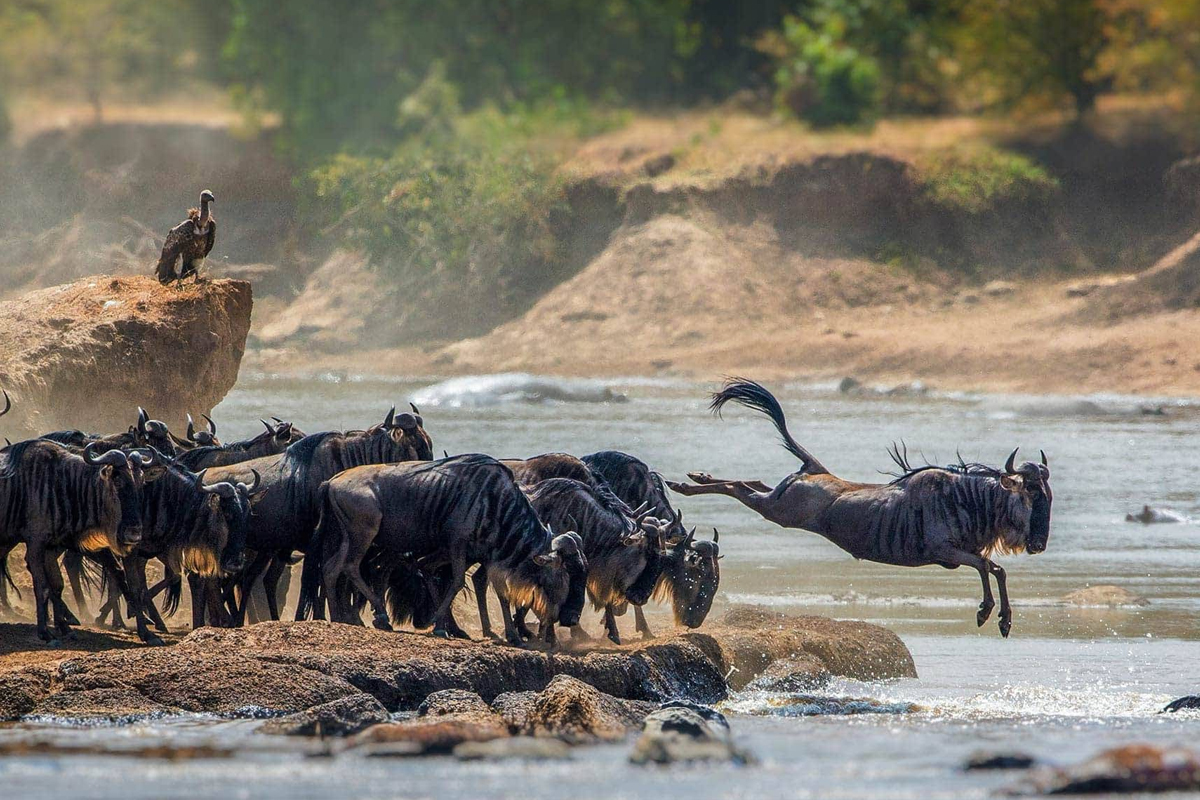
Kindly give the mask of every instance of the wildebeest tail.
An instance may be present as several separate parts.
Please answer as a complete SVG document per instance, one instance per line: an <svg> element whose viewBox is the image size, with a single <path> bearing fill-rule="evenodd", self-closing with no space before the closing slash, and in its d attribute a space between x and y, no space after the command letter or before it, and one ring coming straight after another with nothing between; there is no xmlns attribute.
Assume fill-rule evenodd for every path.
<svg viewBox="0 0 1200 800"><path fill-rule="evenodd" d="M179 574L174 574L170 578L166 588L162 605L163 613L168 617L174 616L178 611L182 595L183 577Z"/></svg>
<svg viewBox="0 0 1200 800"><path fill-rule="evenodd" d="M401 560L387 566L386 600L392 625L411 623L414 628L421 629L432 626L437 605L436 599L430 585L430 581L416 565L406 560Z"/></svg>
<svg viewBox="0 0 1200 800"><path fill-rule="evenodd" d="M308 551L303 563L300 594L298 598L296 620L306 619L311 615L318 593L324 567L333 560L339 565L344 563L349 551L349 538L345 533L338 514L331 501L328 481L318 487L318 500L319 518L310 541ZM333 596L336 587L326 587L328 596Z"/></svg>
<svg viewBox="0 0 1200 800"><path fill-rule="evenodd" d="M729 378L722 390L713 394L710 409L714 413L720 415L722 409L728 402L734 402L765 414L771 419L780 435L785 449L802 461L805 472L812 474L829 472L811 453L794 440L787 428L784 411L773 394L759 383L745 378Z"/></svg>
<svg viewBox="0 0 1200 800"><path fill-rule="evenodd" d="M18 588L14 582L8 569L8 559L6 553L3 558L0 558L0 581L6 582L12 589L18 599L21 599L21 594Z"/></svg>

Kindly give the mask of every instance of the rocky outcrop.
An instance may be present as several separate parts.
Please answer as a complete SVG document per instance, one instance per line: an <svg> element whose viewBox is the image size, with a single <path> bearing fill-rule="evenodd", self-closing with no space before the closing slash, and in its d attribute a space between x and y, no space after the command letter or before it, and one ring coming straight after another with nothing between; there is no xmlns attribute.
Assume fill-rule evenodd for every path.
<svg viewBox="0 0 1200 800"><path fill-rule="evenodd" d="M318 705L304 711L267 721L258 730L263 733L302 736L348 736L376 724L387 722L390 714L374 697L364 693L359 693Z"/></svg>
<svg viewBox="0 0 1200 800"><path fill-rule="evenodd" d="M1034 770L1028 778L1010 789L1006 794L1064 795L1089 794L1144 794L1166 792L1200 792L1200 752L1180 747L1162 747L1146 744L1131 744L1104 751L1081 763L1063 767L1048 766Z"/></svg>
<svg viewBox="0 0 1200 800"><path fill-rule="evenodd" d="M181 427L186 413L206 413L222 399L236 381L250 323L253 292L244 281L218 280L165 288L150 276L120 277L96 276L34 292L0 304L0 387L12 395L13 409L0 420L0 432L12 439L70 427L103 432L123 431L136 421L136 406L144 406L153 417Z"/></svg>
<svg viewBox="0 0 1200 800"><path fill-rule="evenodd" d="M594 712L627 722L639 721L649 706L625 703L610 708L601 694L622 700L656 703L678 698L709 704L725 698L729 687L740 688L780 659L815 659L830 674L863 679L916 676L911 655L895 635L878 626L813 617L789 617L751 609L734 609L723 622L699 630L625 646L550 654L488 642L446 641L421 633L392 633L324 622L266 623L236 630L200 629L171 647L101 652L0 673L0 719L15 719L40 709L65 708L71 715L105 714L108 701L117 700L121 716L167 710L235 715L258 709L276 713L294 713L366 692L391 711L424 709L425 725L470 723L485 714L506 734L562 729L571 720L594 718ZM580 735L606 735L579 723ZM119 696L95 691L121 689Z"/></svg>
<svg viewBox="0 0 1200 800"><path fill-rule="evenodd" d="M744 765L754 763L755 759L750 753L734 743L728 723L722 714L704 707L675 703L666 706L646 716L641 733L630 755L630 762L637 764L665 764L698 761L721 761Z"/></svg>

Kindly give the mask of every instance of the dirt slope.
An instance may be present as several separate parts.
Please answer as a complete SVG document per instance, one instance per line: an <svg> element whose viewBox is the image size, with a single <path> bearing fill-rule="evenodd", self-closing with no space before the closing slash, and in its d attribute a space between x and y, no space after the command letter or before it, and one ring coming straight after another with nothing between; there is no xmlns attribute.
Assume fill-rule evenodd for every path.
<svg viewBox="0 0 1200 800"><path fill-rule="evenodd" d="M126 429L135 419L138 404L171 425L182 425L186 413L205 413L218 403L235 383L250 324L252 301L251 285L243 281L221 280L163 288L154 278L96 276L65 285L37 291L0 304L0 386L12 396L14 409L0 420L0 433L11 438L65 428L112 432Z"/></svg>

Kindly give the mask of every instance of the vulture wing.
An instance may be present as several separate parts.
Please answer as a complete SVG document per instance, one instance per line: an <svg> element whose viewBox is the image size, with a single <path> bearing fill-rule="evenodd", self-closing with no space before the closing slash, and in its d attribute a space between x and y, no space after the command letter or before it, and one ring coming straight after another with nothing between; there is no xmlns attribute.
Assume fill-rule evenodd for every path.
<svg viewBox="0 0 1200 800"><path fill-rule="evenodd" d="M204 249L204 254L206 258L213 248L215 241L216 223L215 218L210 216L208 226L207 240Z"/></svg>
<svg viewBox="0 0 1200 800"><path fill-rule="evenodd" d="M194 221L190 219L181 223L171 230L167 235L159 261L156 268L156 275L159 281L164 284L178 277L176 270L176 264L182 254L183 249L192 239L194 235L195 225Z"/></svg>

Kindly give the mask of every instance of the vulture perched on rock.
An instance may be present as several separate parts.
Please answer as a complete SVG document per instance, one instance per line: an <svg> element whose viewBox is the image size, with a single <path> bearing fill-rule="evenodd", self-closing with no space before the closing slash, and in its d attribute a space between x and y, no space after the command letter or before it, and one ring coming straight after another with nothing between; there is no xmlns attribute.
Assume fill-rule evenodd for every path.
<svg viewBox="0 0 1200 800"><path fill-rule="evenodd" d="M166 284L173 280L196 276L205 259L213 247L215 240L216 224L209 207L216 199L210 190L204 190L200 196L200 209L189 209L187 219L168 232L156 270L156 275L160 283ZM176 273L176 264L182 259L181 272Z"/></svg>

